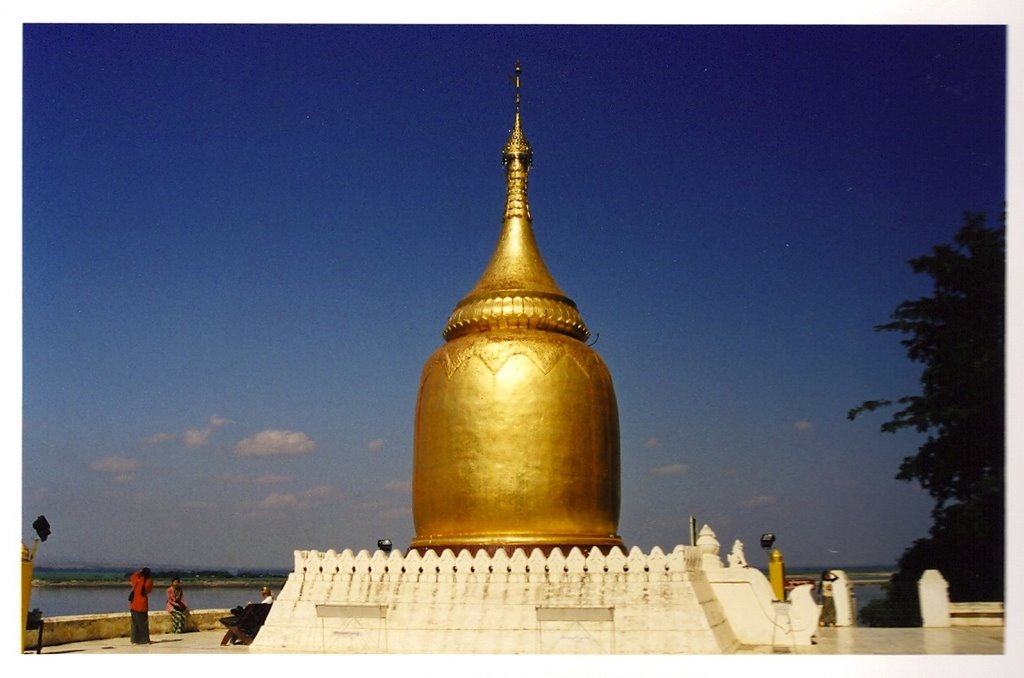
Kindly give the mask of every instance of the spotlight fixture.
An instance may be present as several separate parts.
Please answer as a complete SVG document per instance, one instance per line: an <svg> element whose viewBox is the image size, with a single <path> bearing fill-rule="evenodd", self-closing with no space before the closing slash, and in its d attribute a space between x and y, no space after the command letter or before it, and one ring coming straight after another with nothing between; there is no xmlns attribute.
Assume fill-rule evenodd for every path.
<svg viewBox="0 0 1024 678"><path fill-rule="evenodd" d="M392 548L392 543L390 539L377 539L377 545L378 549L382 551L386 554L391 552Z"/></svg>
<svg viewBox="0 0 1024 678"><path fill-rule="evenodd" d="M36 532L40 540L45 542L51 533L51 527L44 515L40 515L32 524L32 526Z"/></svg>
<svg viewBox="0 0 1024 678"><path fill-rule="evenodd" d="M771 549L776 539L775 533L763 533L760 538L760 544L763 549Z"/></svg>

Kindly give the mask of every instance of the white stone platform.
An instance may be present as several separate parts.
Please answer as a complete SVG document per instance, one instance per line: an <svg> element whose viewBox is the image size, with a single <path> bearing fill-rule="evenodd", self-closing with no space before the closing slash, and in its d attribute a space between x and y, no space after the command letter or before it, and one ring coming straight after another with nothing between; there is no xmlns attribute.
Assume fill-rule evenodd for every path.
<svg viewBox="0 0 1024 678"><path fill-rule="evenodd" d="M701 548L679 545L668 555L656 547L646 554L634 547L627 555L615 548L606 556L595 549L586 558L577 548L564 555L555 548L547 558L539 549L529 554L518 548L510 558L502 550L492 557L485 552L408 553L295 551L295 567L251 649L256 652L566 654L715 654L735 652L740 646L703 568Z"/></svg>

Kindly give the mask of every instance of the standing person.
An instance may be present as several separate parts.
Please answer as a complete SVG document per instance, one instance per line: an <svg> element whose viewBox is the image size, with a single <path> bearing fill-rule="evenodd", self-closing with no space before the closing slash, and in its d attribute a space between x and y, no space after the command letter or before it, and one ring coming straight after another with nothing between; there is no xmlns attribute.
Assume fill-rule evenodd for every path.
<svg viewBox="0 0 1024 678"><path fill-rule="evenodd" d="M822 612L820 620L820 625L824 627L835 626L837 621L836 616L836 611L834 599L833 582L839 578L830 571L824 571L821 577L821 581L819 585L819 590L822 600Z"/></svg>
<svg viewBox="0 0 1024 678"><path fill-rule="evenodd" d="M167 601L165 609L170 613L172 621L172 633L180 634L184 632L188 610L188 606L184 598L183 591L179 577L174 577L166 591L166 595Z"/></svg>
<svg viewBox="0 0 1024 678"><path fill-rule="evenodd" d="M150 644L148 617L148 595L152 591L153 583L149 567L145 567L130 574L129 579L132 589L129 595L129 606L131 618L131 644Z"/></svg>

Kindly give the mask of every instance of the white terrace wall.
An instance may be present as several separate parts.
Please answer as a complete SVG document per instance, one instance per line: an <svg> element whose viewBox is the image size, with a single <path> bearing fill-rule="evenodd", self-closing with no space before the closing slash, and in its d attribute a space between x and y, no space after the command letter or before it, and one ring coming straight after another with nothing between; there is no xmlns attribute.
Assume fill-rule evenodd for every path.
<svg viewBox="0 0 1024 678"><path fill-rule="evenodd" d="M513 555L445 551L426 555L376 552L295 551L295 567L250 650L276 652L407 653L589 653L717 653L734 651L740 645L701 567L701 552L693 547L678 546L668 555L656 547L648 555L634 547L628 555L615 548L606 556L595 550L586 557L575 547L566 556L556 549L547 558L537 549L529 555L519 548Z"/></svg>

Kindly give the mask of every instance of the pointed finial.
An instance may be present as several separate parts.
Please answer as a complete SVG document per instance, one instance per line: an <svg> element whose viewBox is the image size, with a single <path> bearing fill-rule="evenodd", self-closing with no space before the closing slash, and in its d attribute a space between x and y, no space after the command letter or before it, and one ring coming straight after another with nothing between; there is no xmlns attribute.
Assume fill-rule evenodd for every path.
<svg viewBox="0 0 1024 678"><path fill-rule="evenodd" d="M515 112L517 116L520 112L520 78L522 71L521 62L517 61L515 62L513 79L514 81L516 94L515 101Z"/></svg>
<svg viewBox="0 0 1024 678"><path fill-rule="evenodd" d="M532 163L532 150L522 131L520 110L521 112L521 82L520 78L522 71L521 63L516 61L513 75L509 77L515 84L515 106L514 125L503 151L503 163L508 167L514 158L520 160L527 171Z"/></svg>

